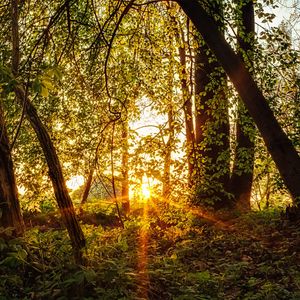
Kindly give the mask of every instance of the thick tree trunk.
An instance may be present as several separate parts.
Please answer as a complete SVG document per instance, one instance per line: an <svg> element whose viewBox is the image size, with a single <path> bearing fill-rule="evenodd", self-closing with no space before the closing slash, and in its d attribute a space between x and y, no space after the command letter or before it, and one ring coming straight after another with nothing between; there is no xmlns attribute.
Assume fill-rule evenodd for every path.
<svg viewBox="0 0 300 300"><path fill-rule="evenodd" d="M195 122L196 144L196 176L195 180L196 186L196 197L195 201L212 206L217 209L232 206L228 194L230 171L229 125L228 100L225 92L227 81L226 75L220 65L203 40L200 38L196 49L195 66L195 107L196 115ZM216 4L213 9L216 14L222 14L222 9L221 4ZM218 26L223 27L221 20Z"/></svg>
<svg viewBox="0 0 300 300"><path fill-rule="evenodd" d="M9 141L6 128L3 111L0 105L0 226L5 228L10 227L14 228L13 236L17 236L22 235L24 231L24 224L20 208L16 183L12 159L9 145Z"/></svg>
<svg viewBox="0 0 300 300"><path fill-rule="evenodd" d="M126 118L126 120L122 122L122 141L123 145L122 152L122 188L121 192L122 202L122 210L123 210L125 214L129 214L130 210L129 191L129 145L128 141L129 135L128 121Z"/></svg>
<svg viewBox="0 0 300 300"><path fill-rule="evenodd" d="M178 3L192 21L200 33L207 44L215 55L234 85L260 132L263 138L267 148L276 164L281 175L296 204L300 205L300 158L297 152L277 121L265 98L241 59L234 51L226 41L223 35L218 29L216 21L209 15L198 1L186 0L177 0Z"/></svg>
<svg viewBox="0 0 300 300"><path fill-rule="evenodd" d="M238 112L236 128L236 144L235 155L232 174L230 185L231 185L231 191L234 196L237 208L243 211L249 211L251 208L250 203L251 191L253 179L254 155L255 126L253 121L248 112L240 100L238 103ZM239 9L240 15L238 19L240 23L238 33L238 44L241 57L248 66L248 67L253 66L252 60L253 54L253 48L254 42L253 38L255 33L254 12L253 0L249 0L247 3L243 3Z"/></svg>
<svg viewBox="0 0 300 300"><path fill-rule="evenodd" d="M9 138L8 138L2 105L0 103L0 226L7 227L14 227L14 235L22 235L25 228L21 213L14 171L9 142ZM11 67L13 75L17 75L19 63L19 43L18 20L18 0L12 0L10 5L11 23L12 57L12 65Z"/></svg>
<svg viewBox="0 0 300 300"><path fill-rule="evenodd" d="M75 212L74 207L68 192L59 159L57 155L56 150L53 144L45 126L44 126L39 117L36 110L27 98L23 89L18 85L15 90L18 99L20 103L26 102L25 103L26 114L36 134L44 153L49 170L49 176L52 183L57 203L61 213L62 219L68 231L72 245L75 259L77 263L83 263L82 258L82 249L85 245L85 238L77 219Z"/></svg>
<svg viewBox="0 0 300 300"><path fill-rule="evenodd" d="M225 91L226 85L226 74L220 70L220 66L206 45L200 40L201 45L196 49L195 68L195 104L196 116L195 121L196 143L196 161L195 159L196 177L194 180L196 184L196 188L195 203L199 201L203 204L207 204L216 208L223 208L231 205L228 196L228 188L230 171L229 158L229 126L228 103Z"/></svg>

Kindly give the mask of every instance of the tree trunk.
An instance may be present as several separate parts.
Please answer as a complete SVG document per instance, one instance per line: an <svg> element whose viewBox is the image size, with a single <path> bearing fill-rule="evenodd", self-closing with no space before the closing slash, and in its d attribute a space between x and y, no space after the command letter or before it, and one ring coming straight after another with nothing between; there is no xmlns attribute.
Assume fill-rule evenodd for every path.
<svg viewBox="0 0 300 300"><path fill-rule="evenodd" d="M59 208L64 222L69 234L74 253L75 261L80 264L83 263L81 250L85 245L85 238L78 222L72 202L68 192L60 163L56 151L46 128L41 121L36 110L27 97L24 89L19 85L15 85L14 90L18 101L22 107L24 106L26 114L36 134L44 153L49 169L49 174L53 187L57 202ZM19 43L18 5L18 0L12 0L11 9L12 7L12 72L17 78L20 58Z"/></svg>
<svg viewBox="0 0 300 300"><path fill-rule="evenodd" d="M128 141L129 135L128 121L126 118L126 120L122 122L122 140L123 144L122 151L122 188L121 192L122 202L122 210L123 210L125 214L129 214L130 210L129 193L129 145Z"/></svg>
<svg viewBox="0 0 300 300"><path fill-rule="evenodd" d="M196 144L196 163L195 167L197 171L195 180L196 186L195 203L199 202L218 208L229 207L231 204L228 195L228 190L230 171L229 124L228 102L225 90L226 88L226 75L220 65L203 40L199 39L196 51L195 64L195 109L196 113L195 122ZM214 12L218 13L222 13L221 5L219 4L214 7ZM219 27L223 26L220 21Z"/></svg>
<svg viewBox="0 0 300 300"><path fill-rule="evenodd" d="M255 126L253 121L240 99L238 105L238 113L236 127L236 144L235 155L232 174L230 185L231 187L231 191L234 196L236 205L239 210L246 211L251 210L250 201L253 178L255 135ZM254 11L253 1L251 0L246 3L242 3L239 8L240 14L238 19L240 23L238 33L238 43L240 54L240 56L249 67L253 65L252 59L253 55L254 35L255 34Z"/></svg>
<svg viewBox="0 0 300 300"><path fill-rule="evenodd" d="M22 235L24 231L24 224L18 199L18 195L14 171L11 155L9 143L3 111L0 105L0 226L5 228L10 227L14 228L13 236L18 236Z"/></svg>
<svg viewBox="0 0 300 300"><path fill-rule="evenodd" d="M200 45L196 51L195 66L195 98L196 116L195 120L196 144L196 170L195 174L196 192L195 201L212 206L216 208L223 208L231 205L227 195L230 171L229 164L229 128L228 105L226 95L224 90L226 85L226 75L222 71L217 61L213 58L212 54L208 54L209 50L206 45Z"/></svg>
<svg viewBox="0 0 300 300"><path fill-rule="evenodd" d="M192 180L194 169L194 157L195 137L194 130L192 105L192 100L191 93L188 86L187 74L186 55L186 43L183 30L182 31L180 27L180 23L173 14L169 11L169 13L176 41L179 45L179 54L181 69L180 79L181 83L181 88L183 103L183 107L185 120L186 142L186 149L188 165L188 183L191 188L192 185ZM167 2L167 9L171 11L171 7L175 4ZM187 29L189 29L189 22L187 22ZM190 39L188 35L187 40Z"/></svg>
<svg viewBox="0 0 300 300"><path fill-rule="evenodd" d="M171 160L172 149L174 142L174 119L173 108L172 103L171 103L168 110L168 123L169 129L168 127L169 135L168 140L165 147L164 164L163 185L163 191L162 195L164 199L168 199L170 195L171 191L171 180L170 176L171 174L171 168L172 158Z"/></svg>
<svg viewBox="0 0 300 300"><path fill-rule="evenodd" d="M216 22L205 10L198 1L186 0L176 0L194 24L207 44L215 55L234 85L260 132L268 150L276 164L281 175L296 204L300 205L300 158L292 143L284 132L276 119L265 98L241 59L226 41L223 35L219 30Z"/></svg>
<svg viewBox="0 0 300 300"><path fill-rule="evenodd" d="M95 168L96 167L92 166L90 171L89 172L86 182L84 190L82 197L80 206L82 212L83 206L87 201L88 196L90 191L93 179L93 176Z"/></svg>
<svg viewBox="0 0 300 300"><path fill-rule="evenodd" d="M66 186L59 159L54 146L48 133L46 128L41 121L34 107L27 98L23 89L18 85L15 90L18 99L20 103L25 102L26 114L36 134L44 153L49 170L49 174L53 187L58 206L62 216L63 221L68 231L74 252L74 256L77 263L83 263L81 250L85 245L85 238L77 219L73 205Z"/></svg>
<svg viewBox="0 0 300 300"><path fill-rule="evenodd" d="M186 54L184 44L185 42L183 38L182 45L179 49L180 62L182 70L181 79L181 87L183 98L183 104L185 120L186 140L187 155L188 163L188 178L189 186L193 185L192 184L192 180L194 169L194 148L195 142L194 127L193 120L192 101L190 92L188 86L187 82L186 61Z"/></svg>

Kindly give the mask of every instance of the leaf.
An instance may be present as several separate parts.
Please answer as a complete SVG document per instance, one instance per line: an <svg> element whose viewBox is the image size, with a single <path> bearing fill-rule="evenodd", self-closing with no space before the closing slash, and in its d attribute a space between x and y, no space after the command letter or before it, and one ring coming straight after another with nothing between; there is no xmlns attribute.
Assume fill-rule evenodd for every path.
<svg viewBox="0 0 300 300"><path fill-rule="evenodd" d="M176 253L175 253L171 255L171 259L176 260L178 259L176 258L178 258Z"/></svg>
<svg viewBox="0 0 300 300"><path fill-rule="evenodd" d="M19 264L19 260L14 256L9 256L7 257L0 262L0 265L2 265L13 268L18 266Z"/></svg>
<svg viewBox="0 0 300 300"><path fill-rule="evenodd" d="M48 77L43 77L42 80L42 85L46 88L50 90L53 90L54 88L54 86L50 78Z"/></svg>
<svg viewBox="0 0 300 300"><path fill-rule="evenodd" d="M189 276L191 278L201 282L206 282L210 280L211 279L211 275L210 275L209 271L204 271L202 272L190 273Z"/></svg>
<svg viewBox="0 0 300 300"><path fill-rule="evenodd" d="M40 91L41 96L46 97L50 96L49 95L49 92L47 88L42 85L41 86L41 93Z"/></svg>
<svg viewBox="0 0 300 300"><path fill-rule="evenodd" d="M34 92L39 93L41 92L42 86L40 81L38 77L33 81L32 87L34 91Z"/></svg>
<svg viewBox="0 0 300 300"><path fill-rule="evenodd" d="M16 256L19 260L24 261L25 261L27 257L27 253L24 249L20 249L17 253Z"/></svg>

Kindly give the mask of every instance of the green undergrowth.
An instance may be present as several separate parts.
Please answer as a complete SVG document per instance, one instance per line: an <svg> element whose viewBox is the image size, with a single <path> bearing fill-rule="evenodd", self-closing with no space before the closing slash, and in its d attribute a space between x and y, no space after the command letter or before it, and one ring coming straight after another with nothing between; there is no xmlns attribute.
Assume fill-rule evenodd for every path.
<svg viewBox="0 0 300 300"><path fill-rule="evenodd" d="M158 214L156 210L150 209L144 212L140 210L124 222L125 230L119 226L107 226L87 224L81 221L88 245L84 251L86 262L85 266L78 266L74 263L71 248L66 231L60 228L42 228L35 226L28 230L23 239L0 240L0 299L167 299L296 299L300 299L300 224L282 221L277 211L255 212L232 219L224 217L222 222L215 217L202 217L179 209Z"/></svg>

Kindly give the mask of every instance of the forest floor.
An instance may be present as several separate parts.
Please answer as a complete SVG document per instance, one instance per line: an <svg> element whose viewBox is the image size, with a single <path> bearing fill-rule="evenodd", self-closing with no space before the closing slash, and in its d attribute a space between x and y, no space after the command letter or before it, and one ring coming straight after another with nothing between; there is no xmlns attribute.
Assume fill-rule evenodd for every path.
<svg viewBox="0 0 300 300"><path fill-rule="evenodd" d="M181 209L166 210L162 213L150 208L136 210L130 219L124 222L124 230L113 216L103 217L103 213L84 213L80 219L87 241L87 246L84 252L86 266L77 266L74 262L68 237L56 213L41 215L30 215L24 216L28 227L26 234L22 239L0 240L0 299L165 299L187 300L200 299L300 299L300 223L281 220L279 210L255 212L240 216L224 215L218 217L195 210L186 211Z"/></svg>

